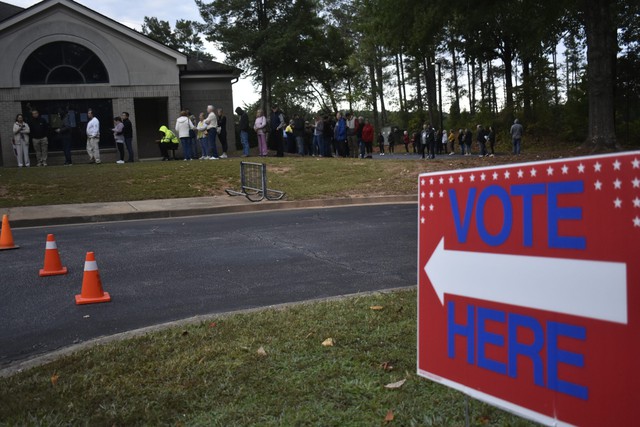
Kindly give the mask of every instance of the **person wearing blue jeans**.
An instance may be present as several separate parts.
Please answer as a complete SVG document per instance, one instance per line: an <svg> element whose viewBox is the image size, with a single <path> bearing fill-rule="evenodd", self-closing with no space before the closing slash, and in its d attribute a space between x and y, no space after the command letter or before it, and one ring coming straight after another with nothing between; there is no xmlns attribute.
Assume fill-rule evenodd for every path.
<svg viewBox="0 0 640 427"><path fill-rule="evenodd" d="M240 139L243 149L243 157L248 157L249 155L249 120L248 114L240 107L237 107L235 111L239 117Z"/></svg>
<svg viewBox="0 0 640 427"><path fill-rule="evenodd" d="M218 160L218 153L216 144L217 134L218 121L212 105L209 105L207 108L208 115L205 121L207 128L209 147L212 152L212 156L209 157L209 159L214 160Z"/></svg>

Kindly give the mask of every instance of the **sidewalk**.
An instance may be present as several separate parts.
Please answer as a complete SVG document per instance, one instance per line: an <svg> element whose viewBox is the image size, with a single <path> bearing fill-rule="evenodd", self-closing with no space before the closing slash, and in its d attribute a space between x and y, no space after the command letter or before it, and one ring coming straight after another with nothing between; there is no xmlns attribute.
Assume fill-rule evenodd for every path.
<svg viewBox="0 0 640 427"><path fill-rule="evenodd" d="M389 196L291 201L265 201L253 203L243 197L222 196L121 202L77 204L7 208L0 208L0 215L9 214L12 227L27 227L97 222L176 217L215 214L236 213L288 209L319 208L328 207L375 204L417 203L417 196L407 195L403 196Z"/></svg>

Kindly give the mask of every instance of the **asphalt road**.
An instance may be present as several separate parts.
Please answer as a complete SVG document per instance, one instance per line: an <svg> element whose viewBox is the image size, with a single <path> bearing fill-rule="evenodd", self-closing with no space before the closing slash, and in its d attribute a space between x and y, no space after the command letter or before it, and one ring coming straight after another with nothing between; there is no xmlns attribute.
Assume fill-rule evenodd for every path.
<svg viewBox="0 0 640 427"><path fill-rule="evenodd" d="M13 229L13 236L20 249L0 252L0 367L90 339L189 317L360 292L416 285L417 213L414 204L251 213L23 229ZM86 251L94 251L105 291L111 294L113 302L84 306L75 305L74 295L80 293ZM41 278L37 275L43 264L46 233L54 233L64 266L69 267L69 275Z"/></svg>

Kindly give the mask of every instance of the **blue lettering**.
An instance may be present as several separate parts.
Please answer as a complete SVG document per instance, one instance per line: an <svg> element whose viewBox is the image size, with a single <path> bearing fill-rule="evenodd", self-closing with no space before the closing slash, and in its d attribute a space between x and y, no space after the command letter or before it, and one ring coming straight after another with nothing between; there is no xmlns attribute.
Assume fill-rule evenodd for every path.
<svg viewBox="0 0 640 427"><path fill-rule="evenodd" d="M472 215L473 207L475 200L476 192L476 188L470 188L464 214L464 218L461 222L460 214L458 206L456 190L451 188L449 191L449 197L452 208L454 222L459 243L466 243L467 238Z"/></svg>
<svg viewBox="0 0 640 427"><path fill-rule="evenodd" d="M512 226L512 205L508 194L505 189L496 185L492 185L483 190L479 197L476 211L478 232L482 240L487 244L491 246L497 246L501 245L506 241L510 234ZM504 217L502 228L498 234L494 236L487 231L485 227L484 215L485 205L489 197L494 196L499 198L502 204Z"/></svg>
<svg viewBox="0 0 640 427"><path fill-rule="evenodd" d="M515 196L523 196L523 243L525 247L531 247L533 244L533 197L536 195L544 195L546 190L545 184L540 183L536 184L531 184L515 185L511 187L511 194Z"/></svg>
<svg viewBox="0 0 640 427"><path fill-rule="evenodd" d="M588 391L587 387L562 380L558 378L558 364L562 363L578 367L584 367L584 355L567 351L558 348L558 336L564 336L584 341L586 338L586 328L554 322L547 322L548 343L547 350L547 357L548 387L553 390L567 394L584 400L588 400Z"/></svg>
<svg viewBox="0 0 640 427"><path fill-rule="evenodd" d="M508 317L508 375L513 378L518 378L518 355L527 357L533 362L533 368L534 384L544 387L543 368L543 362L540 353L544 344L544 335L542 327L538 321L532 317L510 313ZM528 345L519 342L517 336L518 328L525 328L529 329L533 332L534 338L533 343Z"/></svg>
<svg viewBox="0 0 640 427"><path fill-rule="evenodd" d="M506 364L490 359L485 356L485 345L490 344L501 347L504 347L504 336L489 332L485 329L485 322L489 320L502 323L505 321L505 312L479 307L477 311L478 321L478 366L495 372L501 374L506 374Z"/></svg>
<svg viewBox="0 0 640 427"><path fill-rule="evenodd" d="M449 300L448 305L448 311L447 315L448 321L447 333L448 339L448 358L455 358L455 335L460 335L466 337L467 341L467 360L469 364L474 364L475 334L475 326L474 322L475 318L475 309L473 305L467 305L467 325L465 326L459 325L455 323L455 302Z"/></svg>
<svg viewBox="0 0 640 427"><path fill-rule="evenodd" d="M558 207L558 196L562 194L581 194L584 190L584 185L582 181L573 181L567 182L550 183L548 186L548 235L549 247L553 248L568 249L575 249L584 250L586 246L586 241L585 237L559 236L558 225L559 221L564 220L582 220L582 209L579 207Z"/></svg>

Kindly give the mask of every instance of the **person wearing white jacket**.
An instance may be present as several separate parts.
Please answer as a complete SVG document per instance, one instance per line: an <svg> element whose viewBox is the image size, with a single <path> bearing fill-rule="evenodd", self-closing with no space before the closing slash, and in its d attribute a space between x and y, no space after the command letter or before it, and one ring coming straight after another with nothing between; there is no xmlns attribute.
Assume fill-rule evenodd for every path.
<svg viewBox="0 0 640 427"><path fill-rule="evenodd" d="M175 129L177 135L181 142L183 147L184 157L184 161L191 160L193 159L192 148L192 140L190 134L190 130L194 129L195 127L189 118L187 112L183 110L180 115L176 122Z"/></svg>
<svg viewBox="0 0 640 427"><path fill-rule="evenodd" d="M216 141L218 130L218 123L217 116L212 105L208 105L207 110L208 116L205 120L205 124L207 125L207 134L209 143L209 147L212 151L212 155L208 159L214 160L218 160L218 153L217 148Z"/></svg>
<svg viewBox="0 0 640 427"><path fill-rule="evenodd" d="M29 137L30 129L27 123L25 122L22 114L17 114L15 122L13 126L13 142L19 167L24 167L22 166L30 167L29 150Z"/></svg>

